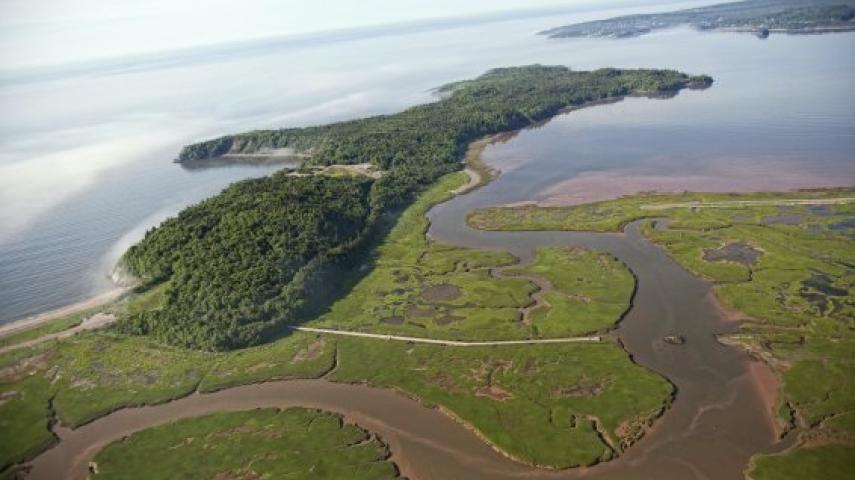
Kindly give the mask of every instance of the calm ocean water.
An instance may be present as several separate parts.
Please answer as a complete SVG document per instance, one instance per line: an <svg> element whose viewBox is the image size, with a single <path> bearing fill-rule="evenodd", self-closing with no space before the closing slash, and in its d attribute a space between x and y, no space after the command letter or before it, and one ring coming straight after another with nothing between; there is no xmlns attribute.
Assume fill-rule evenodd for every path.
<svg viewBox="0 0 855 480"><path fill-rule="evenodd" d="M536 63L565 64L580 70L606 66L672 68L714 76L717 84L708 91L687 93L668 101L634 100L566 115L491 152L508 175L488 188L515 190L492 198L522 200L560 194L562 182L585 174L664 175L723 172L750 166L742 176L789 169L797 176L855 183L855 99L846 92L855 82L855 34L757 39L752 36L675 30L629 40L548 40L533 33L550 26L622 12L586 12L483 23L441 25L350 36L346 42L317 38L294 42L269 42L54 71L0 75L0 323L76 302L110 288L109 273L120 253L151 226L184 207L213 194L237 179L268 174L277 167L231 167L187 172L171 161L182 144L218 134L249 129L312 124L384 112L431 100L430 89L448 81L472 77L491 67ZM555 150L546 167L523 169L530 148Z"/></svg>

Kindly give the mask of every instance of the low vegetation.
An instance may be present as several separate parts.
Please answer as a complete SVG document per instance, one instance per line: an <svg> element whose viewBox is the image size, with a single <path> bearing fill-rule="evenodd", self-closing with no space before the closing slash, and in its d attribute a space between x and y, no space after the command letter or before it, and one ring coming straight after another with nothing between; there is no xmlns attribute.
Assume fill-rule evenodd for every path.
<svg viewBox="0 0 855 480"><path fill-rule="evenodd" d="M10 466L30 458L50 446L56 441L54 436L49 429L50 412L50 399L54 390L47 380L40 376L27 377L21 376L12 381L8 376L0 386L0 441L0 472L8 472ZM4 377L9 374L6 366L3 370ZM27 363L33 362L28 358Z"/></svg>
<svg viewBox="0 0 855 480"><path fill-rule="evenodd" d="M370 480L398 478L397 467L388 460L388 448L378 439L358 427L343 423L340 417L327 413L295 408L286 410L269 409L217 414L183 420L135 433L123 440L107 446L95 459L97 473L90 478L109 480L146 480L154 478L213 479L301 478Z"/></svg>
<svg viewBox="0 0 855 480"><path fill-rule="evenodd" d="M662 246L687 269L714 282L716 293L723 303L744 317L740 332L722 338L723 342L741 345L770 364L779 375L783 385L778 411L781 432L800 427L804 445L838 444L842 446L795 451L791 454L765 457L757 462L755 478L819 478L797 475L798 469L787 469L793 458L805 458L805 469L813 460L828 456L831 463L855 450L855 382L850 374L855 366L855 275L855 208L853 188L791 193L647 195L572 207L541 209L535 207L481 210L469 216L472 225L494 229L516 229L517 219L534 229L614 230L634 219L665 216L666 220L650 222L642 229L647 236ZM778 474L785 471L794 472L787 477Z"/></svg>
<svg viewBox="0 0 855 480"><path fill-rule="evenodd" d="M418 198L401 216L397 224L376 251L372 270L345 296L331 306L329 312L310 322L309 326L458 340L498 340L573 336L610 329L628 307L634 284L632 276L622 264L607 254L585 250L552 248L539 250L532 266L510 268L500 275L496 271L515 264L517 260L508 253L455 247L430 241L425 235L428 225L425 215L431 206L450 197L452 191L464 182L462 174L455 174L441 180ZM544 300L537 302L535 294L541 288L534 281L548 285L548 291L540 292Z"/></svg>
<svg viewBox="0 0 855 480"><path fill-rule="evenodd" d="M55 345L49 350L24 359L2 373L0 413L0 464L8 466L32 456L56 441L47 427L54 415L65 425L76 426L125 406L160 403L200 390L207 391L238 385L288 378L315 378L325 375L332 381L355 382L399 390L445 410L478 429L487 440L522 461L552 467L587 465L610 459L636 440L671 401L671 385L663 378L634 364L616 344L605 343L455 348L373 340L316 336L297 333L271 344L231 353L207 353L158 345L142 338L89 332ZM140 473L128 468L128 475Z"/></svg>
<svg viewBox="0 0 855 480"><path fill-rule="evenodd" d="M42 324L32 328L28 328L21 331L0 337L0 348L11 346L33 340L43 336L63 331L78 325L88 316L93 312L82 312L77 314L72 315Z"/></svg>
<svg viewBox="0 0 855 480"><path fill-rule="evenodd" d="M816 201L820 203L835 198L849 198L855 194L851 189L832 189L786 193L778 195L766 193L724 194L687 192L683 193L630 196L612 200L582 204L569 207L545 207L530 205L477 209L467 215L467 223L474 228L493 231L573 231L618 232L629 222L640 219L667 217L685 227L698 229L723 227L736 223L749 223L762 220L762 216L774 216L778 211L775 202L785 198L803 202ZM744 215L733 220L733 211L741 206L755 207L738 213ZM701 208L690 208L696 205L703 205L703 215L695 215ZM750 202L750 205L739 205L732 202ZM688 208L667 208L670 206L682 206ZM770 207L759 210L758 206Z"/></svg>
<svg viewBox="0 0 855 480"><path fill-rule="evenodd" d="M506 271L510 274L539 276L548 282L549 289L543 293L542 302L531 310L528 320L535 336L554 337L578 335L611 329L628 309L635 283L631 273L619 260L609 254L578 248L555 248L538 248L532 265Z"/></svg>
<svg viewBox="0 0 855 480"><path fill-rule="evenodd" d="M164 345L149 338L106 331L82 333L64 341L0 355L0 390L4 399L0 407L0 436L15 440L0 442L0 461L5 467L28 457L55 441L47 427L52 418L75 427L122 407L165 402L197 391L212 391L237 385L291 378L324 378L399 390L445 410L480 431L488 441L522 461L552 467L587 465L610 459L634 442L670 402L672 387L664 378L634 364L622 349L613 342L459 348L294 333L266 345L220 353ZM539 251L533 264L518 266L509 254L444 246L427 240L425 212L466 180L459 172L443 178L397 218L398 222L377 251L374 268L320 320L342 328L410 332L419 327L389 324L368 308L401 308L406 318L432 324L418 331L424 336L486 339L568 335L610 329L627 307L634 283L628 270L610 255L578 249L548 248ZM118 315L128 315L162 303L163 285L113 306ZM528 320L519 309L534 306L535 278L550 285L544 304L532 309ZM460 319L448 324L411 309L426 310L432 306ZM412 285L412 292L396 294L386 290ZM505 268L497 278L487 270ZM399 282L405 271L414 280Z"/></svg>

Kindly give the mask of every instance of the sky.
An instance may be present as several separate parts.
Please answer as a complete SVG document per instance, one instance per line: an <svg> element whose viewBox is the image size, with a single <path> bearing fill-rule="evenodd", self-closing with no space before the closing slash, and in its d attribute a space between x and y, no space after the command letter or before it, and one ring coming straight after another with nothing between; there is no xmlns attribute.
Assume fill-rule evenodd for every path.
<svg viewBox="0 0 855 480"><path fill-rule="evenodd" d="M607 4L622 5L649 3L653 0L629 0L605 2L598 0L418 0L128 0L0 0L0 70L14 70L95 60L100 58L139 54L268 37L296 35L322 31L346 29L435 18L476 15L490 12L540 8L579 7Z"/></svg>

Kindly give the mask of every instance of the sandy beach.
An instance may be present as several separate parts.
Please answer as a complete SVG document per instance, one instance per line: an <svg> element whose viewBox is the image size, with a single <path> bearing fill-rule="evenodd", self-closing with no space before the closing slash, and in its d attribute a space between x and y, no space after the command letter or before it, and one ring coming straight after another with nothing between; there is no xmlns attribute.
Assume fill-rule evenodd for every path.
<svg viewBox="0 0 855 480"><path fill-rule="evenodd" d="M81 302L69 305L47 312L16 321L0 326L0 337L3 337L36 327L42 324L70 315L82 312L110 302L116 300L129 291L129 288L117 288Z"/></svg>

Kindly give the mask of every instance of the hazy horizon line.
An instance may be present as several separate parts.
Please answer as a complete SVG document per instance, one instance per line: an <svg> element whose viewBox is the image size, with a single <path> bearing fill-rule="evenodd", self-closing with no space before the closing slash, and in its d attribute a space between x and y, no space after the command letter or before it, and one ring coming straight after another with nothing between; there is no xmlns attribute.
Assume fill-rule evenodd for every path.
<svg viewBox="0 0 855 480"><path fill-rule="evenodd" d="M272 50L290 47L317 46L343 42L412 34L463 27L469 25L480 25L598 10L610 10L643 6L669 5L696 3L689 0L633 0L631 5L604 5L588 4L572 6L526 8L510 10L498 10L484 13L430 18L348 28L331 29L305 33L277 35L161 50L127 55L114 55L62 63L15 68L3 71L0 67L0 85L6 85L53 80L90 74L111 75L143 71L152 69L177 67L226 59L247 52L266 48Z"/></svg>

